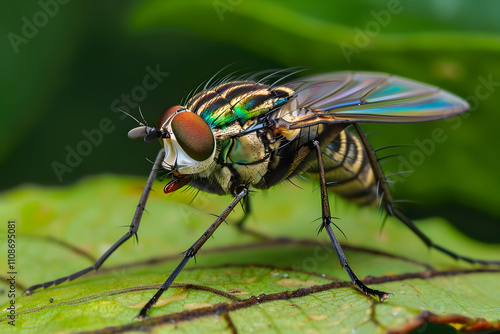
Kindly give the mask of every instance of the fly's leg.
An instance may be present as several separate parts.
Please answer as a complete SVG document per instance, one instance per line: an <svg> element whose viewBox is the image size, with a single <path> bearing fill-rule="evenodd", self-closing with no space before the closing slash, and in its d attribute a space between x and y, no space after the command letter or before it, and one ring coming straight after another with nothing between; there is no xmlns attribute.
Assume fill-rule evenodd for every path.
<svg viewBox="0 0 500 334"><path fill-rule="evenodd" d="M243 205L244 216L236 223L236 226L239 230L244 232L248 232L248 231L244 225L251 212L250 197L246 197L243 201L242 203Z"/></svg>
<svg viewBox="0 0 500 334"><path fill-rule="evenodd" d="M369 288L356 276L350 267L343 251L337 239L331 226L332 224L329 202L328 197L324 167L321 148L318 141L313 141L313 145L316 150L320 181L322 209L322 225L320 229L325 229L342 266L343 266L353 283L359 290L368 295L378 297L380 301L386 300L385 299L392 294Z"/></svg>
<svg viewBox="0 0 500 334"><path fill-rule="evenodd" d="M354 123L353 125L358 133L363 146L366 152L376 179L379 185L379 193L382 198L382 203L388 214L397 218L418 236L428 247L433 248L457 260L461 260L472 263L486 264L484 265L493 264L500 265L500 260L490 260L476 259L460 255L436 244L421 231L417 227L414 223L394 207L394 201L391 194L383 172L375 153L371 145L367 140L365 135L358 124Z"/></svg>
<svg viewBox="0 0 500 334"><path fill-rule="evenodd" d="M91 271L96 270L105 262L108 257L126 241L133 236L137 237L137 233L140 223L153 183L160 168L161 161L163 160L165 153L164 149L161 149L156 158L154 164L147 181L134 215L128 232L123 236L96 261L93 265L70 275L51 281L34 285L25 290L25 293L29 295L35 290L42 288L46 288L67 281L71 281Z"/></svg>
<svg viewBox="0 0 500 334"><path fill-rule="evenodd" d="M241 185L236 187L234 191L235 197L231 203L215 221L203 234L188 250L184 252L184 257L163 284L161 288L156 293L141 310L138 316L139 319L143 319L147 318L147 313L158 300L164 292L168 289L179 274L190 259L193 258L205 243L212 235L229 214L237 205L240 201L248 195L249 191L246 186Z"/></svg>

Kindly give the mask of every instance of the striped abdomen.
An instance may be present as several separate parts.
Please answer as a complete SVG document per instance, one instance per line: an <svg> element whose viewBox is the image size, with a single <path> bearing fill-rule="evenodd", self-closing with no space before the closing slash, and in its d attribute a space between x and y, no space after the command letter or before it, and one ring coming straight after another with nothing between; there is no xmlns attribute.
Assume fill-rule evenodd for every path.
<svg viewBox="0 0 500 334"><path fill-rule="evenodd" d="M329 190L333 191L346 199L360 205L367 205L378 204L377 195L377 183L363 146L358 138L348 131L344 130L332 141L328 145L323 151L324 166Z"/></svg>

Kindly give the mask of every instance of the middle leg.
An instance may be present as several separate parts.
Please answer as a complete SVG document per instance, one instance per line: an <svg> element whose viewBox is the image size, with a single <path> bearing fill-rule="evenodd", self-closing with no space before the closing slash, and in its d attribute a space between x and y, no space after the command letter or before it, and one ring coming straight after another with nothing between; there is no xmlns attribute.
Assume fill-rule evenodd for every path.
<svg viewBox="0 0 500 334"><path fill-rule="evenodd" d="M147 318L147 314L153 306L159 299L164 292L168 289L187 263L190 259L194 257L199 250L226 218L241 200L247 196L249 191L246 186L240 186L234 191L235 197L231 203L215 221L203 234L184 254L183 258L156 293L141 310L138 316L139 319L143 319Z"/></svg>
<svg viewBox="0 0 500 334"><path fill-rule="evenodd" d="M322 156L322 151L318 141L314 140L313 145L316 151L320 182L322 210L322 225L320 230L325 229L342 266L343 266L353 283L359 290L368 295L378 297L380 301L386 300L385 299L392 294L377 290L367 287L355 274L349 266L347 259L331 226L333 223L331 219L331 215L327 190L326 178L324 168Z"/></svg>

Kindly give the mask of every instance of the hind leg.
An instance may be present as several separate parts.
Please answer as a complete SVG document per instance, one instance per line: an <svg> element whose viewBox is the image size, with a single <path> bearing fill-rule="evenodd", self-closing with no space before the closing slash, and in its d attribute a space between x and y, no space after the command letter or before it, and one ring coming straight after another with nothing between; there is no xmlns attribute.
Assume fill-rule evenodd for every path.
<svg viewBox="0 0 500 334"><path fill-rule="evenodd" d="M386 211L388 214L397 218L418 236L428 247L436 249L445 254L455 259L465 261L470 263L491 264L500 264L500 260L489 260L477 259L460 255L443 247L436 244L428 237L409 219L398 210L395 208L393 199L385 177L374 150L371 145L367 140L365 135L358 124L353 124L358 134L367 155L378 185L378 193L380 197L381 205Z"/></svg>

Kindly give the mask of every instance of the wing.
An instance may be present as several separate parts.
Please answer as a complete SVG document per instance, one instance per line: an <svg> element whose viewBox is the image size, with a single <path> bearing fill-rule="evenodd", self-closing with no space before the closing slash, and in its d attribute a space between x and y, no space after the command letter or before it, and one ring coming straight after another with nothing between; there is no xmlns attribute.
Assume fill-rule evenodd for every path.
<svg viewBox="0 0 500 334"><path fill-rule="evenodd" d="M295 114L300 110L311 110L306 117L293 117L289 128L295 128L320 123L355 122L414 122L436 120L450 117L466 111L469 107L468 103L459 97L436 87L396 76L382 73L368 72L334 72L307 77L284 85L295 91L295 97L279 111L282 116Z"/></svg>

